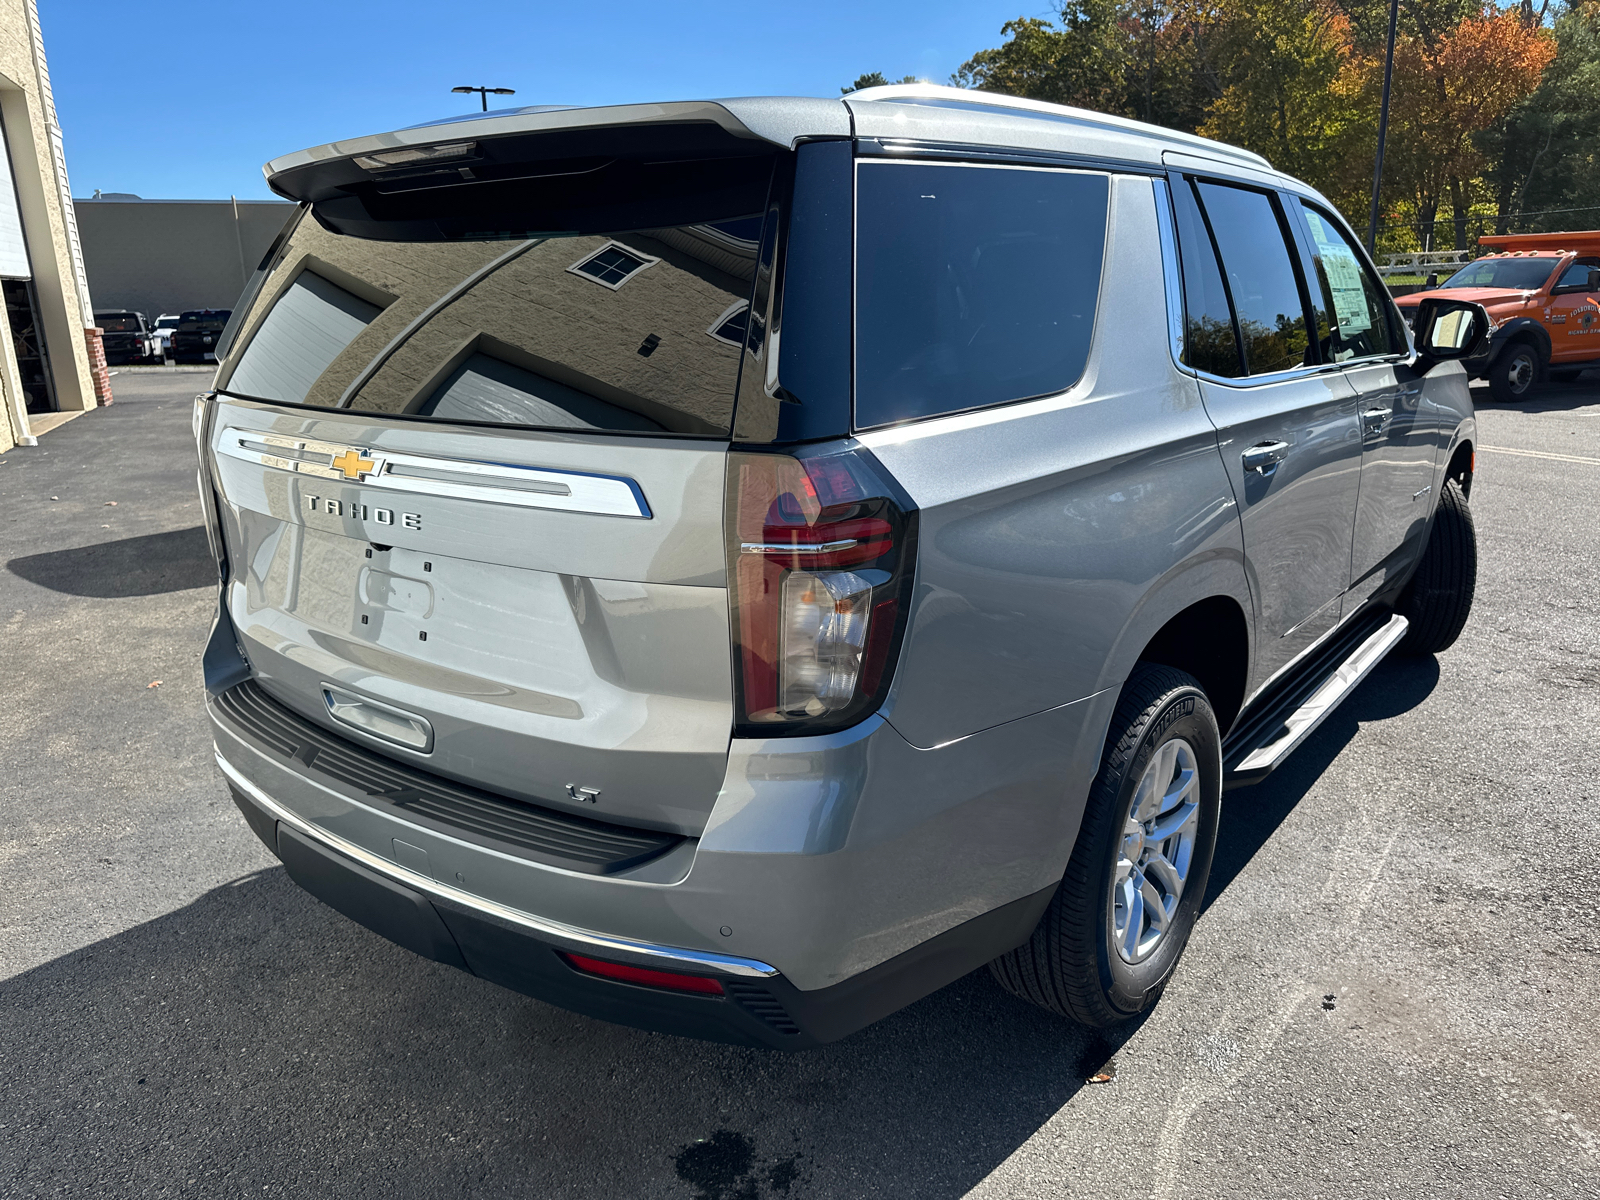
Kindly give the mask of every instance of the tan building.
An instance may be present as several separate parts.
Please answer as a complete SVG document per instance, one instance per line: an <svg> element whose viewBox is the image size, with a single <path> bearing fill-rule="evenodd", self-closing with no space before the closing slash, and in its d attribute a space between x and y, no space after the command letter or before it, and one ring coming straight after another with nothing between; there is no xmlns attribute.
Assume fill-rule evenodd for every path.
<svg viewBox="0 0 1600 1200"><path fill-rule="evenodd" d="M0 417L0 452L34 440L30 421L54 412L80 410L111 402L109 378L90 299L35 0L0 0L0 123L4 144L0 160L0 286L6 319L0 321L0 388L5 416Z"/></svg>

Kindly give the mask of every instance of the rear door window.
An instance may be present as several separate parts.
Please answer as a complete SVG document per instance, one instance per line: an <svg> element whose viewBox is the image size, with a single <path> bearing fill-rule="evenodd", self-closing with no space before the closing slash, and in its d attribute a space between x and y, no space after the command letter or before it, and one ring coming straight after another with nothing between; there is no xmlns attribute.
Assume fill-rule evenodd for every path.
<svg viewBox="0 0 1600 1200"><path fill-rule="evenodd" d="M930 163L865 161L859 164L857 188L855 419L858 428L874 427L1053 394L1071 387L1083 373L1091 343L1103 261L1110 178L1077 171Z"/></svg>
<svg viewBox="0 0 1600 1200"><path fill-rule="evenodd" d="M1215 247L1195 197L1192 182L1180 178L1171 184L1174 204L1185 297L1185 365L1227 379L1245 374L1232 313L1216 256Z"/></svg>
<svg viewBox="0 0 1600 1200"><path fill-rule="evenodd" d="M336 220L318 221L314 207L288 237L219 373L219 390L246 398L463 423L617 432L725 436L729 433L771 169L764 158L700 203L681 191L655 207L667 221L644 227L544 234L455 229L442 219L438 238L424 241L383 240L336 231ZM553 216L531 208L518 221L535 229L575 220L564 211ZM630 218L649 220L653 203L636 191L628 195Z"/></svg>
<svg viewBox="0 0 1600 1200"><path fill-rule="evenodd" d="M1275 373L1318 361L1308 333L1304 300L1274 199L1264 192L1201 181L1195 185L1218 253L1242 344L1246 375Z"/></svg>

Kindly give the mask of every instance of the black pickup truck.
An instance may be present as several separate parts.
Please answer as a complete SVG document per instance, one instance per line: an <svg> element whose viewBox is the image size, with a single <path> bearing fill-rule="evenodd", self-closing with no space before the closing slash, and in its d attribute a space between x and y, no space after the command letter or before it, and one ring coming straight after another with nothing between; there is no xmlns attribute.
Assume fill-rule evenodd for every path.
<svg viewBox="0 0 1600 1200"><path fill-rule="evenodd" d="M171 337L170 356L174 362L215 362L215 347L231 315L231 310L209 310L189 310L181 313L178 324Z"/></svg>
<svg viewBox="0 0 1600 1200"><path fill-rule="evenodd" d="M94 314L95 323L102 331L103 346L107 362L112 365L147 362L157 358L160 353L144 313L129 311L109 311Z"/></svg>

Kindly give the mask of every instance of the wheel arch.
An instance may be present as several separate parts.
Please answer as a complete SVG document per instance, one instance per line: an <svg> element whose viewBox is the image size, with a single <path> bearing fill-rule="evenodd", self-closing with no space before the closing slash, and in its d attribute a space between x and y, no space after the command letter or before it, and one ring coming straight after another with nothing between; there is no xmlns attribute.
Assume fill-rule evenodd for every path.
<svg viewBox="0 0 1600 1200"><path fill-rule="evenodd" d="M1171 666L1192 675L1202 686L1210 700L1221 731L1225 737L1241 710L1248 679L1250 656L1249 623L1243 608L1233 596L1213 595L1192 604L1169 618L1144 646L1136 662Z"/></svg>
<svg viewBox="0 0 1600 1200"><path fill-rule="evenodd" d="M1470 499L1472 484L1475 472L1475 449L1471 437L1465 437L1456 444L1444 472L1444 480L1456 482L1461 489L1464 496Z"/></svg>
<svg viewBox="0 0 1600 1200"><path fill-rule="evenodd" d="M1219 553L1186 563L1153 587L1130 615L1108 659L1102 687L1123 685L1140 662L1173 666L1195 676L1207 690L1224 736L1237 716L1246 692L1253 652L1253 601L1240 553Z"/></svg>
<svg viewBox="0 0 1600 1200"><path fill-rule="evenodd" d="M1497 360L1511 346L1519 342L1530 343L1542 357L1544 364L1548 364L1552 358L1553 348L1549 332L1544 326L1531 318L1519 317L1507 322L1498 332L1497 343L1490 360Z"/></svg>

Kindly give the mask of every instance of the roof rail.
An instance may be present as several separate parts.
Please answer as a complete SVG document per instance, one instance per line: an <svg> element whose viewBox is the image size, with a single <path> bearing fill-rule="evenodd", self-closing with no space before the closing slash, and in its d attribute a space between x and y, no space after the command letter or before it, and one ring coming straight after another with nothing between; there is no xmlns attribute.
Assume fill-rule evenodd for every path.
<svg viewBox="0 0 1600 1200"><path fill-rule="evenodd" d="M936 101L952 104L1017 110L1056 120L1067 120L1157 140L1198 153L1233 159L1252 166L1273 169L1268 159L1243 148L1147 123L1085 109L990 92L925 83L875 86L847 94L845 101Z"/></svg>

